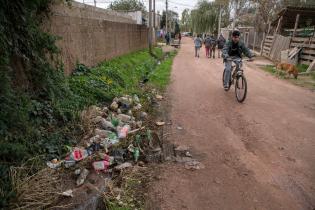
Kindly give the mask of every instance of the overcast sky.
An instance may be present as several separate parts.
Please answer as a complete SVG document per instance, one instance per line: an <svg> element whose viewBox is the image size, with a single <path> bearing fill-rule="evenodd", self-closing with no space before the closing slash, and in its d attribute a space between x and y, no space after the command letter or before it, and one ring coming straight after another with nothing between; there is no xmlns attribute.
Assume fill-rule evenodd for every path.
<svg viewBox="0 0 315 210"><path fill-rule="evenodd" d="M179 14L179 17L181 17L181 15L182 11L186 8L191 9L193 9L196 4L199 1L197 0L168 0L169 4L169 9L175 11ZM97 7L106 8L107 8L110 3L115 1L113 0L96 0L97 4ZM165 0L156 0L156 11L160 11L160 14L164 9L165 11ZM84 2L87 4L94 5L94 0L84 0ZM139 0L142 1L145 5L148 10L148 6L149 0ZM83 0L74 0L82 3L83 3L83 1Z"/></svg>

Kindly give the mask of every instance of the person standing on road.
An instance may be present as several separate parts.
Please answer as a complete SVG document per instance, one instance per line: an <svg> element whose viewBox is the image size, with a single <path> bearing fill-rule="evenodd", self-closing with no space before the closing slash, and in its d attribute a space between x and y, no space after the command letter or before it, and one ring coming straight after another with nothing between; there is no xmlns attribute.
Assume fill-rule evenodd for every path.
<svg viewBox="0 0 315 210"><path fill-rule="evenodd" d="M170 43L170 36L169 32L166 32L165 36L166 44L169 45Z"/></svg>
<svg viewBox="0 0 315 210"><path fill-rule="evenodd" d="M222 53L222 50L226 41L222 34L221 33L217 41L218 47L218 58L220 58L220 54Z"/></svg>
<svg viewBox="0 0 315 210"><path fill-rule="evenodd" d="M228 91L229 85L229 83L231 75L232 66L232 62L231 60L227 60L227 58L231 57L235 57L242 58L242 54L250 58L254 57L254 56L249 49L245 46L243 42L240 41L240 33L237 29L232 32L232 39L225 43L225 44L222 51L222 57L224 60L225 66L224 83L224 89Z"/></svg>
<svg viewBox="0 0 315 210"><path fill-rule="evenodd" d="M198 57L199 59L199 53L200 49L202 46L202 38L201 40L199 33L195 39L194 38L195 52L195 57Z"/></svg>
<svg viewBox="0 0 315 210"><path fill-rule="evenodd" d="M210 59L211 57L215 58L215 48L217 43L216 40L213 35L211 35L210 40Z"/></svg>
<svg viewBox="0 0 315 210"><path fill-rule="evenodd" d="M179 42L180 45L181 43L181 39L182 37L180 32L178 36Z"/></svg>
<svg viewBox="0 0 315 210"><path fill-rule="evenodd" d="M210 48L211 44L211 40L209 35L207 35L204 41L205 49L206 53L206 57L210 58L209 57Z"/></svg>

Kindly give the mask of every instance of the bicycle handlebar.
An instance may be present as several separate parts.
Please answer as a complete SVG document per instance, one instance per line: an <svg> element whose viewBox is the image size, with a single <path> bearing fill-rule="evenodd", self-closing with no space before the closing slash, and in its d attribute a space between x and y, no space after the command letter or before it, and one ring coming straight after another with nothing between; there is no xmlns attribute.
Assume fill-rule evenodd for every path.
<svg viewBox="0 0 315 210"><path fill-rule="evenodd" d="M231 61L238 62L236 61L242 62L243 61L242 58L236 57L230 57L226 58L227 61ZM252 58L248 58L250 59L244 59L244 61L251 62L255 60Z"/></svg>

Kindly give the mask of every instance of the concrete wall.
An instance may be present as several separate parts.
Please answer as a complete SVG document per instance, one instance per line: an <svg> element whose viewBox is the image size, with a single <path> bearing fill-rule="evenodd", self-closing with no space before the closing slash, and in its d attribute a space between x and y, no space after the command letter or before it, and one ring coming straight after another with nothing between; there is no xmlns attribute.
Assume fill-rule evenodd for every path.
<svg viewBox="0 0 315 210"><path fill-rule="evenodd" d="M128 15L117 14L114 12L74 2L73 1L72 6L60 3L51 7L52 14L49 21L43 26L51 33L60 36L61 40L57 41L57 45L61 50L61 57L65 65L65 72L67 75L71 73L77 62L82 63L88 66L93 66L105 60L134 51L142 49L148 46L147 36L148 32L146 26L136 25L134 22Z"/></svg>
<svg viewBox="0 0 315 210"><path fill-rule="evenodd" d="M142 11L136 11L132 12L127 12L126 14L130 15L131 16L133 20L135 20L137 24L142 25Z"/></svg>

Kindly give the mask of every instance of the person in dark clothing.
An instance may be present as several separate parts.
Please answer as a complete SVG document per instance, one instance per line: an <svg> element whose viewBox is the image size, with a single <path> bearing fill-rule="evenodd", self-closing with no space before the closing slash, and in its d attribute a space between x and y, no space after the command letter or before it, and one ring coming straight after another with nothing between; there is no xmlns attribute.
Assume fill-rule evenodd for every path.
<svg viewBox="0 0 315 210"><path fill-rule="evenodd" d="M181 39L182 37L180 32L178 36L179 42L180 45L181 43Z"/></svg>
<svg viewBox="0 0 315 210"><path fill-rule="evenodd" d="M248 57L251 58L254 56L249 49L245 46L243 42L240 41L240 32L237 30L236 30L232 32L232 39L225 43L225 44L222 51L222 58L224 59L225 67L224 83L224 87L227 91L231 75L232 66L232 62L231 60L227 60L227 58L231 57L235 57L242 58L242 54L244 54Z"/></svg>
<svg viewBox="0 0 315 210"><path fill-rule="evenodd" d="M222 53L222 50L226 41L222 34L221 33L217 41L218 47L218 58L220 58L220 54Z"/></svg>
<svg viewBox="0 0 315 210"><path fill-rule="evenodd" d="M209 53L210 53L211 39L209 35L208 34L204 41L206 54L206 57L210 58Z"/></svg>
<svg viewBox="0 0 315 210"><path fill-rule="evenodd" d="M213 35L211 35L210 40L210 59L211 57L215 58L215 52L216 44L217 44L216 40Z"/></svg>
<svg viewBox="0 0 315 210"><path fill-rule="evenodd" d="M170 36L169 32L166 32L165 36L166 44L169 45L170 43Z"/></svg>

